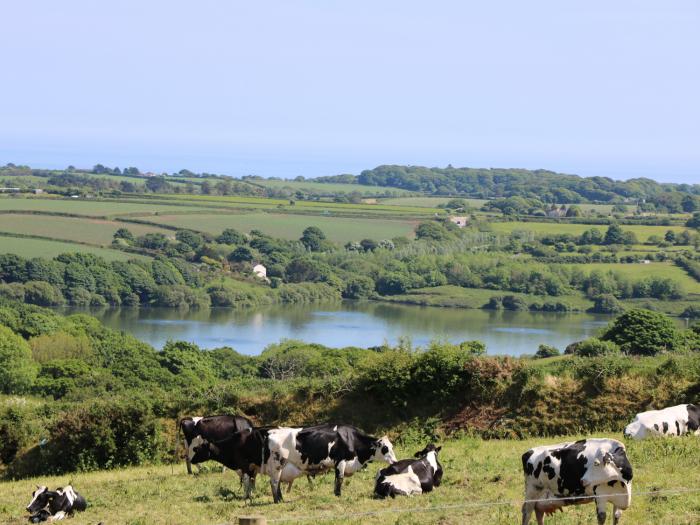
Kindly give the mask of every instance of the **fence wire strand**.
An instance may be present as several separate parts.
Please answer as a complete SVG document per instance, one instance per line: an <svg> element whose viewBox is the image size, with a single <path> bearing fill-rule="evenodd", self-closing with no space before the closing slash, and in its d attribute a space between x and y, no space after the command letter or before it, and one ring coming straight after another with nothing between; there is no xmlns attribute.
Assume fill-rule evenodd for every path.
<svg viewBox="0 0 700 525"><path fill-rule="evenodd" d="M583 500L594 500L598 498L610 498L618 496L627 496L627 493L613 493L600 496L591 495L523 500L474 501L458 504L417 507L383 509L349 514L345 513L341 515L328 513L322 513L274 518L267 519L267 523L299 522L320 521L369 517L391 514L459 510L473 508L482 508L519 505L526 503L553 503L562 501ZM631 493L635 497L674 496L700 492L700 488L683 488L651 490ZM234 525L231 523L222 523L221 525Z"/></svg>

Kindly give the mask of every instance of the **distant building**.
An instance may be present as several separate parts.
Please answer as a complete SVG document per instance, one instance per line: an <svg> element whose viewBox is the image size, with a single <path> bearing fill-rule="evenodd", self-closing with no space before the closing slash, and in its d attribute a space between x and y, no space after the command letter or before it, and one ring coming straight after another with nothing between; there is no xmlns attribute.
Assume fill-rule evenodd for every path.
<svg viewBox="0 0 700 525"><path fill-rule="evenodd" d="M267 277L267 271L265 266L261 264L258 264L253 267L253 273L259 278L266 281L270 281Z"/></svg>
<svg viewBox="0 0 700 525"><path fill-rule="evenodd" d="M466 227L466 226L468 222L468 217L466 216L452 216L448 219L453 223L456 224L458 227L462 228Z"/></svg>
<svg viewBox="0 0 700 525"><path fill-rule="evenodd" d="M20 192L20 188L10 187L0 187L0 192L5 192L9 193Z"/></svg>
<svg viewBox="0 0 700 525"><path fill-rule="evenodd" d="M44 190L38 188L33 190L33 193L37 195L45 193L44 192Z"/></svg>

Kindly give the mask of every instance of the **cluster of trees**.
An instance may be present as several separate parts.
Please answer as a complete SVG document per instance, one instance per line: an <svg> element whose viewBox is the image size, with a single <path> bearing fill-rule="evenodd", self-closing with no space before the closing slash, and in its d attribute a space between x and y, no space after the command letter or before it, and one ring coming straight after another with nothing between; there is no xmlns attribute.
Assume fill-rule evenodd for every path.
<svg viewBox="0 0 700 525"><path fill-rule="evenodd" d="M466 195L472 197L489 199L515 197L540 200L545 203L622 202L639 202L645 211L660 211L673 213L700 211L700 185L664 184L648 179L641 178L624 181L618 181L605 177L581 177L544 170L456 168L449 166L445 168L430 168L417 166L383 165L370 170L365 170L353 180L360 184L394 187L436 195ZM334 176L315 179L321 182L339 182ZM345 174L342 180L349 182L353 181Z"/></svg>

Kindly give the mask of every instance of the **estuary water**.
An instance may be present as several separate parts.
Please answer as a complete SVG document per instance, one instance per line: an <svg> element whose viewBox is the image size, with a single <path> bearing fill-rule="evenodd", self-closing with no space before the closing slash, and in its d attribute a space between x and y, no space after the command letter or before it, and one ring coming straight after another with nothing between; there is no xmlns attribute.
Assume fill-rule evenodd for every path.
<svg viewBox="0 0 700 525"><path fill-rule="evenodd" d="M394 344L402 337L408 337L415 346L424 346L434 339L455 342L478 339L485 343L489 354L512 355L533 354L542 343L554 346L563 351L568 344L594 335L610 321L612 317L601 315L494 311L397 305L372 302L344 302L339 304L278 306L247 310L224 308L197 310L183 310L168 308L107 308L88 310L68 309L67 313L78 312L94 315L111 328L125 331L159 349L169 340L186 340L207 349L228 346L244 354L257 355L268 345L287 339L297 339L333 347L351 346L370 347L385 343Z"/></svg>

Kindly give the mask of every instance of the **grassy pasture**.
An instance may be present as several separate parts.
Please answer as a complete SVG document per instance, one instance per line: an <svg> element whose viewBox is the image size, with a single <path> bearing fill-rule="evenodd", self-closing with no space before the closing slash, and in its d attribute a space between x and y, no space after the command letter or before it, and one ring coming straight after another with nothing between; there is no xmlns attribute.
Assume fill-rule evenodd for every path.
<svg viewBox="0 0 700 525"><path fill-rule="evenodd" d="M99 521L113 525L159 525L236 523L237 517L251 514L291 523L392 524L497 525L519 523L524 484L520 455L533 446L574 440L584 436L561 438L544 438L519 441L466 438L444 442L440 458L445 472L442 485L429 494L385 500L372 499L374 477L381 465L373 464L347 481L340 499L332 495L333 474L317 477L311 489L302 477L280 505L272 504L267 477L260 477L252 503L244 502L237 477L228 470L224 475L213 465L198 476L187 476L184 465L144 467L47 477L0 483L0 521L8 525L26 524L25 509L35 485L60 486L70 483L88 499L89 509L70 520L75 525L93 525ZM621 524L664 523L678 525L700 523L700 492L688 492L677 495L665 494L650 497L641 493L656 490L684 489L697 490L700 485L700 439L692 437L627 443L628 457L634 468L632 507L623 513ZM546 520L553 525L595 524L595 505L587 504L569 507ZM410 457L425 444L396 447L398 457ZM494 501L498 505L480 506ZM620 439L619 433L608 436Z"/></svg>
<svg viewBox="0 0 700 525"><path fill-rule="evenodd" d="M493 231L499 233L510 233L514 231L531 231L537 234L546 234L550 235L561 234L581 235L583 232L592 228L596 228L600 230L604 233L607 229L607 225L598 225L544 222L491 222L488 227ZM650 236L655 235L663 237L668 230L679 233L687 228L679 226L659 226L637 225L621 225L622 231L632 231L641 242L645 242Z"/></svg>
<svg viewBox="0 0 700 525"><path fill-rule="evenodd" d="M68 199L46 198L22 198L0 197L0 211L34 211L55 212L96 216L110 216L125 215L135 213L140 214L163 213L167 212L172 213L190 211L204 210L204 208L185 207L151 202L122 202L106 201L95 199Z"/></svg>
<svg viewBox="0 0 700 525"><path fill-rule="evenodd" d="M445 203L456 198L464 200L473 208L478 209L488 201L485 199L480 199L453 197L432 197L426 196L424 197L402 197L382 199L380 201L381 204L400 206L410 206L432 208Z"/></svg>
<svg viewBox="0 0 700 525"><path fill-rule="evenodd" d="M129 223L129 224L106 220L98 219L37 215L15 214L0 214L0 232L16 233L49 237L59 240L79 241L94 244L107 245L111 243L114 233L120 228L127 227L135 236L159 232L172 236L173 232L151 226Z"/></svg>
<svg viewBox="0 0 700 525"><path fill-rule="evenodd" d="M75 252L88 253L100 256L107 260L125 260L137 258L143 258L143 256L123 252L116 250L88 246L74 243L40 239L4 237L0 235L0 253L13 253L27 258L38 257L51 258L63 253L71 253Z"/></svg>
<svg viewBox="0 0 700 525"><path fill-rule="evenodd" d="M693 294L700 294L700 283L690 276L681 268L671 263L661 262L653 262L648 264L633 263L629 264L597 263L574 265L586 272L590 272L595 270L610 271L616 271L634 280L638 280L653 276L673 279L681 284L683 291Z"/></svg>
<svg viewBox="0 0 700 525"><path fill-rule="evenodd" d="M150 221L216 234L227 228L233 228L247 232L255 228L273 236L288 239L298 239L307 226L319 226L328 238L337 242L344 242L366 238L385 239L400 236L412 236L416 221L400 220L314 216L257 212L259 213L221 214L163 215L148 217Z"/></svg>

